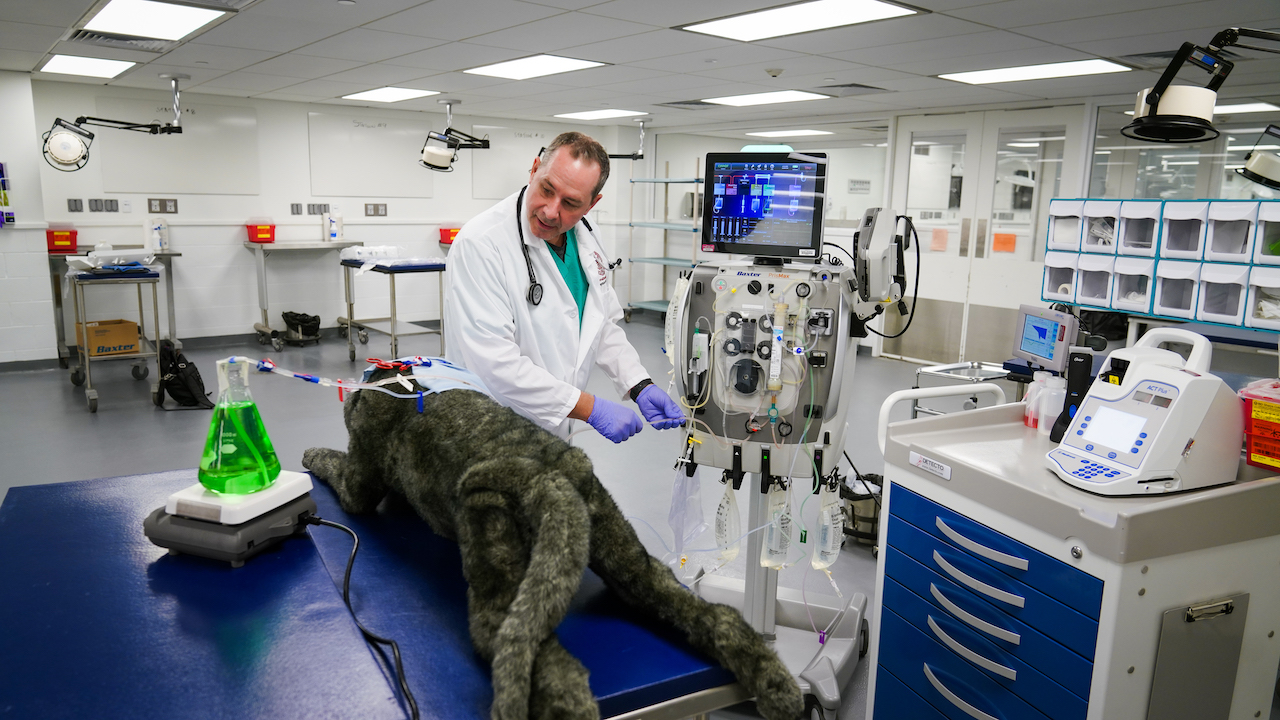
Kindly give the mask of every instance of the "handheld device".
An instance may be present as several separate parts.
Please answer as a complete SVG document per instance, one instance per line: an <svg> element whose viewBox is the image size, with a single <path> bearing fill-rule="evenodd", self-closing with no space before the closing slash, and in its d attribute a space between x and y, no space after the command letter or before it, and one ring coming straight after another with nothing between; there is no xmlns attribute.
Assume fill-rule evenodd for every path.
<svg viewBox="0 0 1280 720"><path fill-rule="evenodd" d="M702 210L702 251L747 254L779 265L783 259L806 259L817 262L821 257L822 225L828 156L820 152L736 153L709 153L706 157L705 179L710 188L709 197Z"/></svg>
<svg viewBox="0 0 1280 720"><path fill-rule="evenodd" d="M1037 364L1044 369L1061 374L1067 366L1071 344L1075 343L1078 331L1078 319L1071 314L1029 305L1020 305L1016 329L1013 356Z"/></svg>
<svg viewBox="0 0 1280 720"><path fill-rule="evenodd" d="M1243 415L1240 400L1221 379L1208 373L1212 349L1209 339L1195 333L1173 328L1150 330L1134 347L1112 351L1074 417L1060 445L1046 455L1046 465L1066 483L1099 495L1142 495L1198 489L1232 482L1236 478L1243 434ZM1185 363L1178 354L1157 347L1162 341L1191 344L1193 349Z"/></svg>

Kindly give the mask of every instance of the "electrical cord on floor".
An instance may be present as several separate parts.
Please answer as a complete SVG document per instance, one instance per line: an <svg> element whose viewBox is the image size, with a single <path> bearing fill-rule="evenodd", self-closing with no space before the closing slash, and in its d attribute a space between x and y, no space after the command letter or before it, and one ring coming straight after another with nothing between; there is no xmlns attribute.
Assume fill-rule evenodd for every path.
<svg viewBox="0 0 1280 720"><path fill-rule="evenodd" d="M871 489L871 485L876 483L867 481L867 477L860 473L848 455L846 451L842 451L845 458L849 463L858 480L862 483L868 494L872 498L876 505L878 514L881 510L881 503L878 494ZM883 479L881 475L881 480L880 486L883 487ZM874 474L869 477L877 477Z"/></svg>
<svg viewBox="0 0 1280 720"><path fill-rule="evenodd" d="M372 643L391 646L398 683L408 705L412 720L418 720L420 716L418 707L408 685L404 671L402 658L398 645L394 640L378 636L363 626L351 606L349 595L350 580L354 560L359 548L359 538L353 530L341 524L310 515L301 518L304 524L321 525L339 529L349 534L354 542L346 567L343 583L343 599L357 626L365 638Z"/></svg>

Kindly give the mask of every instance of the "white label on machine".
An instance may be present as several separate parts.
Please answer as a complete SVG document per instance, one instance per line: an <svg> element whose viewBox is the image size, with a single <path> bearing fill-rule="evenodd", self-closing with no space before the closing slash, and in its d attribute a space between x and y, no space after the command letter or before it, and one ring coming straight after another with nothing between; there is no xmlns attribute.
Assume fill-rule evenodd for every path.
<svg viewBox="0 0 1280 720"><path fill-rule="evenodd" d="M912 451L909 454L909 460L910 464L918 468L947 480L951 479L952 470L950 466L929 458L923 456L916 452Z"/></svg>

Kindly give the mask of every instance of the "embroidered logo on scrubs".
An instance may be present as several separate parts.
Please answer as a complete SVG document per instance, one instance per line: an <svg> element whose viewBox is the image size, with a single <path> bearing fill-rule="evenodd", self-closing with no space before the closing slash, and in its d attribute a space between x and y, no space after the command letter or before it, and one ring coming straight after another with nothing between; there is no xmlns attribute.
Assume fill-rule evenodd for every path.
<svg viewBox="0 0 1280 720"><path fill-rule="evenodd" d="M598 276L598 285L603 286L607 281L607 271L601 255L594 250L592 254L596 264Z"/></svg>

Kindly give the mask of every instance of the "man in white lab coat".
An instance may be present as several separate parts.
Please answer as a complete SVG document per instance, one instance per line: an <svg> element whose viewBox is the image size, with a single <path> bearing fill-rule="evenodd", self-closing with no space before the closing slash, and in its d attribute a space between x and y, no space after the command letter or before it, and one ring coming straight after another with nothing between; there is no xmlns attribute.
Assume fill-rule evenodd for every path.
<svg viewBox="0 0 1280 720"><path fill-rule="evenodd" d="M676 403L651 380L618 323L623 310L610 284L603 249L584 217L598 201L609 172L608 154L595 140L578 132L562 133L533 161L529 185L464 224L452 245L448 261L449 286L445 300L444 321L448 359L477 373L498 401L561 436L568 436L570 419L584 420L614 442L623 442L643 428L634 411L619 403L583 392L594 364L607 373L620 397L628 396L636 402L645 419L659 429L677 427L686 419Z"/></svg>

